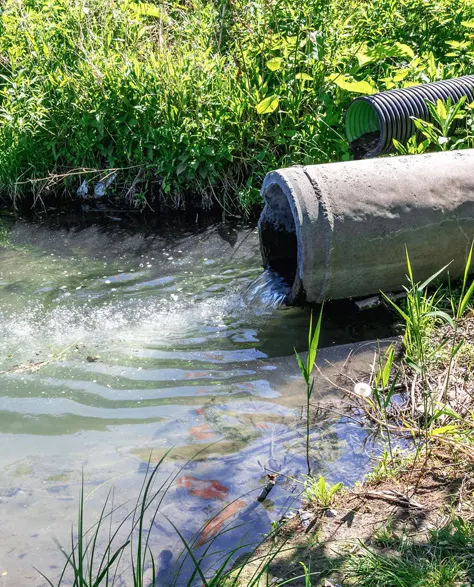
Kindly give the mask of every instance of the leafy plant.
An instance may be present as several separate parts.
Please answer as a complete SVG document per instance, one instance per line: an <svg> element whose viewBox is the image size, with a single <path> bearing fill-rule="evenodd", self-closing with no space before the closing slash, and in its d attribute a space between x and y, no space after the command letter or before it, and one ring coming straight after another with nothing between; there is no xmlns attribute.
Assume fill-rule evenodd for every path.
<svg viewBox="0 0 474 587"><path fill-rule="evenodd" d="M404 344L407 363L425 378L428 360L440 349L429 350L428 336L435 323L441 321L454 326L453 318L438 307L440 301L439 288L431 293L428 288L434 281L448 269L449 263L427 279L421 284L415 281L408 252L406 250L406 257L409 286L404 288L407 293L404 307L396 303L387 295L383 294L385 299L396 311L405 322Z"/></svg>
<svg viewBox="0 0 474 587"><path fill-rule="evenodd" d="M466 96L453 103L450 97L445 101L438 99L436 103L428 101L426 102L432 121L413 118L413 122L423 140L419 143L417 135L411 136L406 145L394 140L394 145L399 154L419 154L429 150L442 151L471 147L473 143L470 128L471 124L466 107Z"/></svg>
<svg viewBox="0 0 474 587"><path fill-rule="evenodd" d="M176 524L159 511L169 489L183 469L168 476L161 483L157 483L159 471L170 451L168 450L154 467L148 462L143 483L135 503L127 513L122 513L128 504L115 504L113 490L108 493L96 523L87 529L85 524L87 498L82 481L79 503L77 526L71 529L71 542L67 549L57 543L65 558L65 563L58 579L54 581L40 573L50 587L60 587L67 584L76 587L113 587L126 581L135 587L158 587L157 577L159 568L151 541L154 522L159 515L166 518L183 544L183 551L171 573L167 587L192 587L198 578L204 587L239 587L244 573L247 587L258 587L269 578L272 561L288 548L285 540L275 540L280 524L272 525L272 531L257 543L252 532L235 546L223 551L213 549L217 539L242 524L232 522L233 506L243 507L242 499L231 502L205 525L192 541L186 540ZM311 574L306 568L304 574L279 582L279 586L288 585L303 578L308 581ZM267 539L273 546L262 555L258 550ZM243 552L247 554L240 563L234 562ZM147 578L146 569L151 569L152 575ZM211 557L214 564L209 564Z"/></svg>
<svg viewBox="0 0 474 587"><path fill-rule="evenodd" d="M313 503L322 508L327 509L332 503L336 494L342 491L344 486L342 482L331 485L326 481L324 477L320 475L318 480L311 476L307 477L304 484L304 497L311 503Z"/></svg>
<svg viewBox="0 0 474 587"><path fill-rule="evenodd" d="M180 208L195 203L206 207L218 205L228 214L260 204L258 189L266 171L290 165L346 160L351 157L344 135L343 112L355 95L462 75L471 72L474 59L472 28L474 6L470 0L417 0L361 2L357 0L302 0L297 8L292 0L266 0L222 2L195 0L185 3L175 0L166 3L99 0L4 0L0 14L0 194L16 203L27 195L37 204L58 196L74 197L84 179L92 185L110 170L117 170L117 179L105 196L127 206ZM438 147L453 148L457 139L438 143ZM435 139L437 126L423 129ZM471 110L464 104L468 129Z"/></svg>

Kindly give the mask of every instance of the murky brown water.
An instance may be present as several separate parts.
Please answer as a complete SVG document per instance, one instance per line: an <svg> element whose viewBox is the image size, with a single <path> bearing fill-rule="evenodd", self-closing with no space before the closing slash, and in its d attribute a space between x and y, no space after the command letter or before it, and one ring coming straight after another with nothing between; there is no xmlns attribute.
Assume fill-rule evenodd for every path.
<svg viewBox="0 0 474 587"><path fill-rule="evenodd" d="M184 233L171 239L159 235L104 228L53 229L20 222L12 227L8 242L0 250L0 508L3 530L0 540L0 587L45 585L34 566L54 578L63 559L52 538L68 545L71 524L76 520L82 470L85 478L86 507L93 520L111 486L115 485L117 503L137 497L151 451L154 461L167 450L174 447L160 473L163 477L179 471L185 461L202 451L178 476L162 508L189 539L226 504L244 495L235 514L259 538L296 498L300 488L288 480L279 482L263 505L255 502L269 467L295 476L305 471L302 410L304 394L292 349L305 350L309 312L301 309L274 308L276 297L248 287L261 273L257 234L254 228L236 230L218 227ZM362 476L369 463L363 430L335 415L319 414L313 425L313 469L330 479L351 483ZM389 333L387 317L349 316L344 305L327 309L322 345L369 339ZM171 569L181 548L178 538L164 518L158 517L151 536L156 553L169 550L173 556L165 564ZM373 347L361 347L353 358L353 368L366 371L373 356ZM320 360L345 361L348 348L323 351ZM222 537L220 547L233 546L243 537L243 527ZM317 393L332 394L331 384L320 382Z"/></svg>

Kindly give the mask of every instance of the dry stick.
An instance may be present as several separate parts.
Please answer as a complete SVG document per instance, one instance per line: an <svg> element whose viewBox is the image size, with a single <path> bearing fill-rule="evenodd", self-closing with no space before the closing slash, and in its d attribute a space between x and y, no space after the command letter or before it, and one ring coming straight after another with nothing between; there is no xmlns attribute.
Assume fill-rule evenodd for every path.
<svg viewBox="0 0 474 587"><path fill-rule="evenodd" d="M342 366L341 371L342 372L344 371L349 361L352 359L353 350L352 348L349 352L347 357Z"/></svg>
<svg viewBox="0 0 474 587"><path fill-rule="evenodd" d="M374 377L375 371L375 367L377 359L378 354L376 350L374 353L374 357L372 363L370 371L371 371L369 382L369 384L372 388Z"/></svg>
<svg viewBox="0 0 474 587"><path fill-rule="evenodd" d="M15 182L15 185L24 185L34 183L43 182L49 180L55 181L71 176L86 174L100 174L106 171L109 172L108 175L120 171L124 171L128 170L142 167L146 167L146 163L141 165L135 165L126 167L114 168L101 169L83 168L75 170L70 171L62 174L50 174L49 176L41 178L34 178L19 182Z"/></svg>
<svg viewBox="0 0 474 587"><path fill-rule="evenodd" d="M412 383L411 388L411 413L412 417L414 417L416 401L415 403L415 392L417 381L417 374L415 373Z"/></svg>
<svg viewBox="0 0 474 587"><path fill-rule="evenodd" d="M398 491L394 490L386 490L382 491L372 490L367 490L356 495L364 497L375 499L380 499L396 503L405 507L413 507L419 509L426 509L426 507L422 504L410 497Z"/></svg>

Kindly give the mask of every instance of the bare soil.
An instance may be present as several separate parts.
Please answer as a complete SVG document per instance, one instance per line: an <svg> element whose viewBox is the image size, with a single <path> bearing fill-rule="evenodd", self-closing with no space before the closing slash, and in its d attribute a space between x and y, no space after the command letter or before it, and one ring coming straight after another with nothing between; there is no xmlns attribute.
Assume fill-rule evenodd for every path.
<svg viewBox="0 0 474 587"><path fill-rule="evenodd" d="M366 483L342 494L335 500L329 513L307 504L303 510L311 514L311 523L306 529L301 522L301 517L298 513L282 526L277 539L270 540L257 552L257 556L267 556L280 545L282 549L269 566L275 582L303 575L301 561L315 574L312 585L352 585L344 573L344 562L359 551L365 545L387 554L392 549L380 538L392 535L404 535L415 541L424 541L428 536L430 530L442 526L456 512L463 515L465 519L473 516L472 500L474 485L474 480L470 472L461 463L451 464L441 459L433 458L426 468L411 467L396 478ZM247 565L242 575L241 585L246 586L256 567L255 563ZM304 577L291 583L292 587L305 587ZM425 471L420 479L420 470Z"/></svg>

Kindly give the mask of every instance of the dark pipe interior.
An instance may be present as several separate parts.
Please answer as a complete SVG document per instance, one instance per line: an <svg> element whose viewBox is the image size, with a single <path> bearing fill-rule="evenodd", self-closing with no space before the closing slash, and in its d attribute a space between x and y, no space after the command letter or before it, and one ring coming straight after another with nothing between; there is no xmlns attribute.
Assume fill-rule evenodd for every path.
<svg viewBox="0 0 474 587"><path fill-rule="evenodd" d="M378 146L380 139L380 130L369 132L364 134L350 143L350 147L352 151L355 160L360 160L366 157L370 153Z"/></svg>
<svg viewBox="0 0 474 587"><path fill-rule="evenodd" d="M259 223L261 251L265 267L273 270L286 279L289 285L293 284L296 276L297 262L297 239L294 218L286 195L278 185L272 185L266 192L266 206Z"/></svg>

